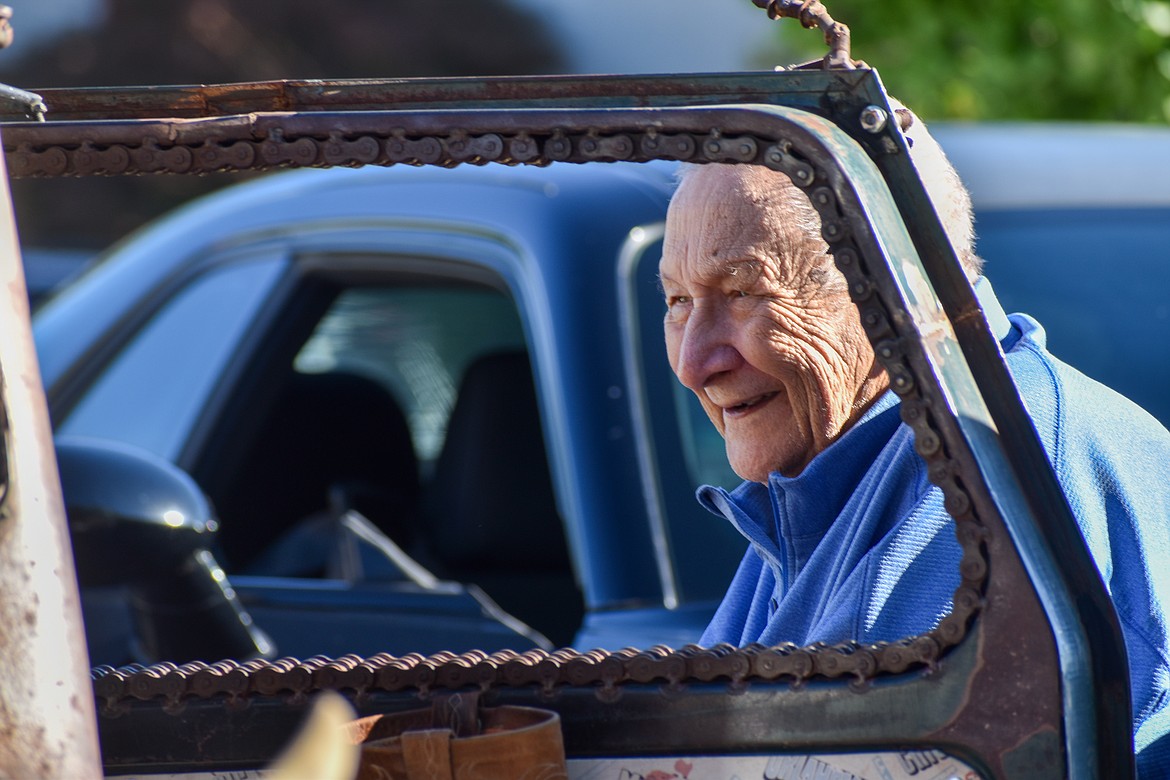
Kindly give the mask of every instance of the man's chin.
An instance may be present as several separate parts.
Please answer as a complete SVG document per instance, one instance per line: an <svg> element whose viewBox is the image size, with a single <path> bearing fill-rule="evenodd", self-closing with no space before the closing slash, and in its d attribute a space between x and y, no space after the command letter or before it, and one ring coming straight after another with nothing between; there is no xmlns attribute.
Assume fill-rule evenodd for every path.
<svg viewBox="0 0 1170 780"><path fill-rule="evenodd" d="M767 484L772 469L751 459L742 460L737 458L729 451L728 456L729 463L732 469L737 476L745 480L762 484Z"/></svg>
<svg viewBox="0 0 1170 780"><path fill-rule="evenodd" d="M781 440L782 433L793 428L791 415L764 414L748 419L731 422L724 431L725 445L729 463L735 473L743 479L766 484L771 473L778 472L788 474L788 469L794 469L796 474L805 466L804 453L793 446L798 442Z"/></svg>
<svg viewBox="0 0 1170 780"><path fill-rule="evenodd" d="M744 452L739 452L734 442L729 441L727 448L728 461L733 471L741 478L766 485L771 474L778 472L784 476L791 477L799 475L812 459L783 452L771 452L765 457L760 457L758 448L753 452L751 446L744 446Z"/></svg>

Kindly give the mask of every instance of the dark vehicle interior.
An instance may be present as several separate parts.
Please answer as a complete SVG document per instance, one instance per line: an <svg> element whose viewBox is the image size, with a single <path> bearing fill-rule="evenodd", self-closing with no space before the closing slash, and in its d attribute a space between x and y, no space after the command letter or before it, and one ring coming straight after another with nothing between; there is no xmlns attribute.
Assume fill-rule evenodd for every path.
<svg viewBox="0 0 1170 780"><path fill-rule="evenodd" d="M284 350L268 351L240 380L250 391L238 394L219 431L212 432L192 474L207 488L221 521L220 550L228 572L277 577L339 576L336 520L347 509L361 513L418 563L441 579L478 585L500 607L560 646L570 644L584 613L552 487L530 364L515 307L500 290L441 278L396 275L392 285L347 286L306 276L303 293L290 295L285 310L269 319L284 335Z"/></svg>

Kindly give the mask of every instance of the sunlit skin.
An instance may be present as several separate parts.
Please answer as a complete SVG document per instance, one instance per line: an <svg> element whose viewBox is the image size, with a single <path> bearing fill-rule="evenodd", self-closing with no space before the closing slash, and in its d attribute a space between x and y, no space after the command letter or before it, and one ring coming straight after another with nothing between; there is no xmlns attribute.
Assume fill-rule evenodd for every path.
<svg viewBox="0 0 1170 780"><path fill-rule="evenodd" d="M682 383L696 394L714 425L724 438L730 465L744 479L765 483L773 470L792 477L852 425L889 384L876 360L837 270L825 266L826 247L817 234L793 228L792 208L784 204L783 189L792 186L785 175L754 166L706 165L685 176L669 208L660 277L666 299L665 336L670 365Z"/></svg>

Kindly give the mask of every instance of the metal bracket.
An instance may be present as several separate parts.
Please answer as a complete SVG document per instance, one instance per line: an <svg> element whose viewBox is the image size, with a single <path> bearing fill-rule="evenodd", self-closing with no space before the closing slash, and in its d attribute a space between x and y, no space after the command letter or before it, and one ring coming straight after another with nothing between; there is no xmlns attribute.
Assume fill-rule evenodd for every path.
<svg viewBox="0 0 1170 780"><path fill-rule="evenodd" d="M0 102L15 106L23 111L28 118L43 123L46 119L45 115L48 110L44 101L40 95L0 83Z"/></svg>
<svg viewBox="0 0 1170 780"><path fill-rule="evenodd" d="M12 104L22 109L27 117L39 121L45 121L46 106L43 100L39 95L2 84L0 84L0 103ZM13 13L13 9L6 5L0 5L0 49L7 48L12 42L14 38L14 30L10 23Z"/></svg>
<svg viewBox="0 0 1170 780"><path fill-rule="evenodd" d="M823 60L821 65L825 69L839 69L852 70L858 67L864 67L864 63L852 59L850 51L850 31L846 25L834 20L819 0L751 0L758 8L765 9L770 19L791 18L798 19L804 28L818 27L823 31L826 44L830 50Z"/></svg>

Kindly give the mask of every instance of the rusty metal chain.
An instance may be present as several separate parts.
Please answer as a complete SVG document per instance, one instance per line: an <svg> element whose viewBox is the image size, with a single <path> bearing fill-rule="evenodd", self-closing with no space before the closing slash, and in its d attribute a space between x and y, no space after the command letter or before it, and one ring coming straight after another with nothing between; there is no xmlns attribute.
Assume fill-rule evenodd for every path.
<svg viewBox="0 0 1170 780"><path fill-rule="evenodd" d="M844 24L834 20L820 0L751 0L756 7L766 10L770 19L792 18L798 20L802 26L808 29L819 27L823 33L825 42L830 51L823 60L823 66L827 69L842 69L851 70L863 65L851 58L851 41L849 28Z"/></svg>
<svg viewBox="0 0 1170 780"><path fill-rule="evenodd" d="M687 159L694 153L695 141L688 137L649 136L640 156L633 138L627 135L603 135L596 131L576 139L558 132L539 139L522 132L506 139L495 133L476 135L457 130L446 136L409 137L399 128L383 136L367 135L347 136L334 131L325 139L303 136L290 140L277 129L262 140L206 141L195 144L164 145L150 136L136 145L87 141L75 146L18 144L6 151L10 175L16 178L109 175L135 175L159 173L192 174L291 167L386 166L397 164L451 166L462 164L546 164L557 161L621 161L644 155L672 159ZM752 139L745 139L745 150L733 150L729 140L716 137L708 140L713 158L744 161L755 156ZM19 129L11 129L5 136L19 136Z"/></svg>
<svg viewBox="0 0 1170 780"><path fill-rule="evenodd" d="M690 645L677 650L662 646L639 650L601 651L545 650L453 653L445 652L426 657L416 654L399 657L381 654L366 658L355 656L267 661L140 665L117 668L106 666L93 669L94 688L100 713L111 718L126 713L135 702L152 701L177 714L190 700L219 698L229 707L244 707L255 697L278 697L297 702L320 690L350 691L358 701L374 693L410 692L424 698L439 690L514 688L535 688L550 699L563 687L592 688L598 698L609 703L619 699L625 685L649 684L677 690L688 684L722 682L734 690L756 681L780 681L797 688L815 678L849 678L856 689L864 690L879 671L901 672L914 666L932 667L944 651L940 643L928 635L893 643L866 647L854 644L800 648L795 645L734 647L726 644L706 648Z"/></svg>
<svg viewBox="0 0 1170 780"><path fill-rule="evenodd" d="M761 164L785 173L807 193L822 219L822 232L858 306L863 325L901 401L901 417L914 431L916 449L927 463L929 477L942 491L963 552L952 612L926 634L891 643L736 648L729 646L578 652L573 650L392 656L297 659L95 669L94 687L103 713L116 716L137 701L154 700L175 711L192 699L222 698L229 706L244 706L254 696L302 697L322 689L346 689L359 697L374 692L412 691L424 696L433 691L465 688L534 687L551 696L564 686L592 687L603 701L617 699L626 685L655 684L672 688L693 683L723 682L735 690L754 681L781 681L797 687L812 679L848 679L861 691L875 678L916 668L931 670L947 650L961 641L982 605L988 574L985 527L979 521L956 462L946 450L932 407L893 323L898 320L882 301L855 237L864 231L852 227L826 174L789 142L749 135L611 131L597 128L577 132L517 130L509 134L453 131L440 135L412 135L398 127L377 134L334 131L322 137L271 131L258 139L204 140L164 145L160 135L136 145L90 142L69 146L18 141L9 151L9 170L19 176L177 172L184 173L275 167L372 165L547 164L554 162L670 159L697 163L724 162Z"/></svg>

